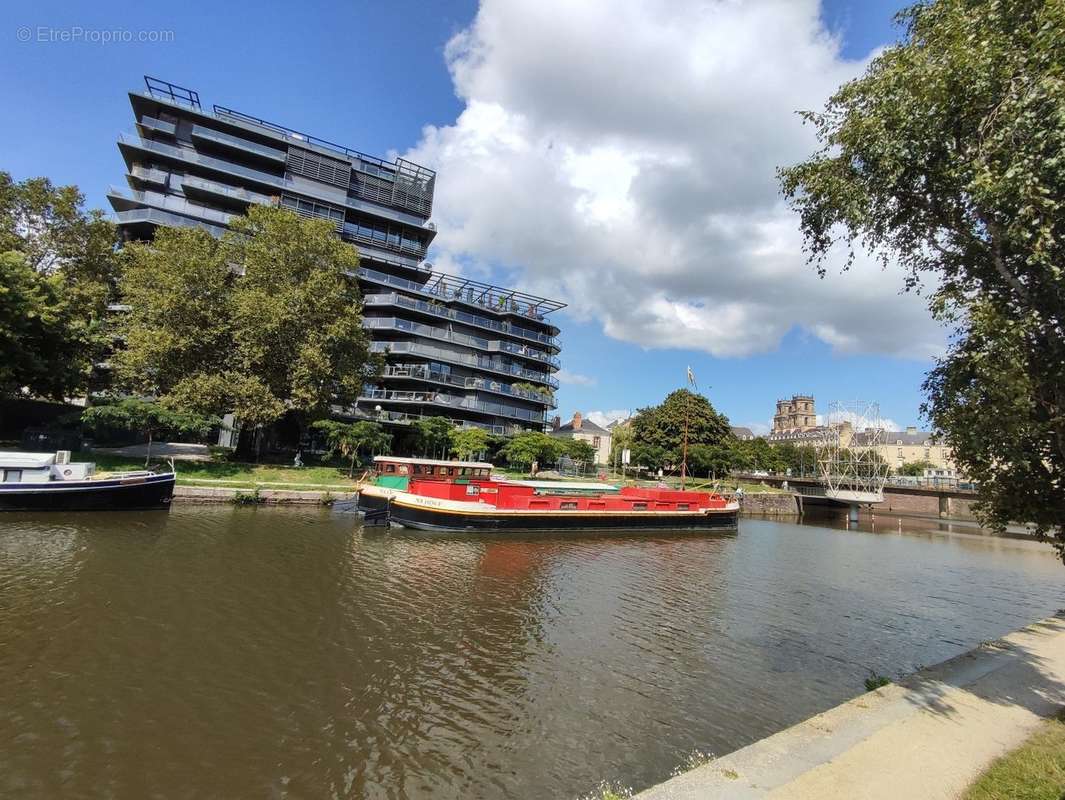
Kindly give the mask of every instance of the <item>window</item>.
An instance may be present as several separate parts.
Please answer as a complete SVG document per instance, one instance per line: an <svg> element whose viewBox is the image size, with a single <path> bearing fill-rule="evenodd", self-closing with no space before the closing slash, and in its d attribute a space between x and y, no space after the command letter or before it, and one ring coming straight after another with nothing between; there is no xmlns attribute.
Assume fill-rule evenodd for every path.
<svg viewBox="0 0 1065 800"><path fill-rule="evenodd" d="M3 471L3 483L20 483L22 479L22 470L18 469L8 469Z"/></svg>
<svg viewBox="0 0 1065 800"><path fill-rule="evenodd" d="M592 441L592 447L598 451L601 445L601 437L595 436Z"/></svg>
<svg viewBox="0 0 1065 800"><path fill-rule="evenodd" d="M454 474L454 468L452 467L448 467L447 470L447 475L449 476L453 476Z"/></svg>
<svg viewBox="0 0 1065 800"><path fill-rule="evenodd" d="M388 473L395 473L397 467L393 464L387 464L385 470Z"/></svg>
<svg viewBox="0 0 1065 800"><path fill-rule="evenodd" d="M413 465L413 471L415 475L419 475L422 474L422 466L418 464L414 464L416 465Z"/></svg>
<svg viewBox="0 0 1065 800"><path fill-rule="evenodd" d="M578 503L575 501L562 501L560 504L560 510L576 510L578 507Z"/></svg>
<svg viewBox="0 0 1065 800"><path fill-rule="evenodd" d="M634 502L632 506L633 510L647 510L647 502Z"/></svg>
<svg viewBox="0 0 1065 800"><path fill-rule="evenodd" d="M690 509L690 505L687 503L678 503L676 507L678 511L686 511Z"/></svg>

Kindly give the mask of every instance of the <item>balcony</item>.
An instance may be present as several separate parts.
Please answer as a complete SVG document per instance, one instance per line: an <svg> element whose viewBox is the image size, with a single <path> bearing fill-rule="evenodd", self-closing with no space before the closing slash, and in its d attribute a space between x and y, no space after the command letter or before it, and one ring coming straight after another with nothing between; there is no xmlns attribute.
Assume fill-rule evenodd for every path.
<svg viewBox="0 0 1065 800"><path fill-rule="evenodd" d="M192 128L191 134L194 139L205 140L226 147L285 164L287 159L287 151L280 150L196 124Z"/></svg>
<svg viewBox="0 0 1065 800"><path fill-rule="evenodd" d="M212 180L187 175L180 178L185 192L197 191L239 202L266 205L278 205L278 196L271 196L217 182Z"/></svg>
<svg viewBox="0 0 1065 800"><path fill-rule="evenodd" d="M195 218L218 225L227 226L235 215L190 202L186 199L176 195L168 195L156 192L132 191L128 197L120 190L112 186L108 192L108 196L116 210L132 210L120 207L142 205Z"/></svg>
<svg viewBox="0 0 1065 800"><path fill-rule="evenodd" d="M461 419L448 417L438 414L426 414L402 412L386 410L374 411L357 407L351 407L331 406L331 410L334 414L387 423L409 425L421 419L436 418L443 418L448 420L453 426L461 428L478 428L495 434L504 435L518 433L527 429L518 424L504 425L492 425Z"/></svg>
<svg viewBox="0 0 1065 800"><path fill-rule="evenodd" d="M138 128L144 131L156 132L171 136L176 135L176 126L174 123L163 121L147 115L143 115L137 122Z"/></svg>
<svg viewBox="0 0 1065 800"><path fill-rule="evenodd" d="M480 350L491 352L503 352L551 365L557 369L560 365L559 359L539 350L507 341L487 339L444 329L421 324L400 318L392 317L368 317L363 319L363 326L368 329L397 330L438 341L448 341Z"/></svg>
<svg viewBox="0 0 1065 800"><path fill-rule="evenodd" d="M513 314L525 316L549 326L542 313L528 311L523 313L511 307L504 308L500 300L514 294L534 299L548 311L562 308L566 305L509 290L459 278L438 272L429 272L426 281L420 283L396 277L370 269L359 269L358 276L364 280L417 293L443 303L456 302L471 305L502 316ZM527 310L533 306L525 305Z"/></svg>
<svg viewBox="0 0 1065 800"><path fill-rule="evenodd" d="M447 319L544 344L552 348L557 352L561 349L557 339L537 331L512 324L508 321L498 321L482 316L446 307L438 302L427 302L395 293L365 294L363 301L365 306L396 306Z"/></svg>
<svg viewBox="0 0 1065 800"><path fill-rule="evenodd" d="M140 208L115 213L115 219L118 224L124 226L131 226L135 225L201 227L217 238L224 234L225 229L214 225L152 208Z"/></svg>
<svg viewBox="0 0 1065 800"><path fill-rule="evenodd" d="M371 352L390 354L409 354L433 360L465 366L488 372L493 372L549 386L556 390L559 385L558 380L546 373L524 369L516 365L506 363L487 357L464 354L426 344L402 341L396 342L373 341L370 346Z"/></svg>
<svg viewBox="0 0 1065 800"><path fill-rule="evenodd" d="M387 365L381 378L397 378L421 381L438 385L442 384L469 390L489 392L519 398L551 408L557 407L553 395L548 392L542 393L520 388L513 385L471 376L456 376L448 372L435 371L424 365L412 364L414 365Z"/></svg>
<svg viewBox="0 0 1065 800"><path fill-rule="evenodd" d="M139 149L150 153L177 160L185 164L197 166L226 173L259 183L283 189L289 185L284 178L258 170L241 166L224 160L202 155L192 148L176 146L137 137L123 132L119 137L119 144Z"/></svg>
<svg viewBox="0 0 1065 800"><path fill-rule="evenodd" d="M424 258L427 252L427 246L415 240L409 239L398 234L364 225L359 225L355 223L344 223L342 227L343 236L354 241L415 257L420 260Z"/></svg>
<svg viewBox="0 0 1065 800"><path fill-rule="evenodd" d="M377 389L369 389L360 393L359 402L368 401L378 401L441 405L447 407L489 414L542 424L544 420L543 412L519 408L500 403L490 403L467 397L463 398L435 392L418 392Z"/></svg>
<svg viewBox="0 0 1065 800"><path fill-rule="evenodd" d="M155 168L144 167L138 164L134 164L130 168L127 174L128 181L138 181L145 184L161 187L165 187L170 176L169 172Z"/></svg>

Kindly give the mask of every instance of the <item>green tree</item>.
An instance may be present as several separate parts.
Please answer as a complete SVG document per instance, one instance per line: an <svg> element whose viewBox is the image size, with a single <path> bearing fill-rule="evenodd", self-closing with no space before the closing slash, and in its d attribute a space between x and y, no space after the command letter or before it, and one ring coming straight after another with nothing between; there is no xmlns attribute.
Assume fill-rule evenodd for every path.
<svg viewBox="0 0 1065 800"><path fill-rule="evenodd" d="M349 460L349 477L353 476L355 463L360 451L379 453L388 448L392 438L379 423L364 421L348 423L328 419L315 421L312 425L313 428L322 432L325 437L330 456L337 454Z"/></svg>
<svg viewBox="0 0 1065 800"><path fill-rule="evenodd" d="M453 427L449 434L451 449L461 460L470 461L478 454L486 450L489 444L489 433L484 429L472 427Z"/></svg>
<svg viewBox="0 0 1065 800"><path fill-rule="evenodd" d="M682 389L673 392L666 397L661 405L638 410L631 423L633 444L643 448L640 452L650 456L649 447L659 448L666 453L666 463L680 464L685 428L687 424L687 437L689 448L695 444L713 445L722 443L732 439L727 417L717 412L705 396Z"/></svg>
<svg viewBox="0 0 1065 800"><path fill-rule="evenodd" d="M923 476L925 469L932 469L936 467L932 462L924 460L919 460L912 462L906 462L894 472L898 475L916 477Z"/></svg>
<svg viewBox="0 0 1065 800"><path fill-rule="evenodd" d="M864 76L841 87L822 112L804 112L823 146L809 160L781 171L782 188L797 209L811 259L822 273L828 252L840 241L852 254L861 246L903 269L910 287L928 279L933 313L956 328L955 342L924 383L929 399L923 408L952 450L961 469L980 483L979 516L997 526L1011 519L1034 522L1040 535L1053 531L1060 554L1065 557L1065 355L1065 171L1062 167L1065 138L1065 7L1057 0L937 0L919 3L900 14L905 40L873 59Z"/></svg>
<svg viewBox="0 0 1065 800"><path fill-rule="evenodd" d="M735 453L732 443L714 445L696 444L689 449L688 457L689 473L694 474L705 474L719 477L727 475L733 468Z"/></svg>
<svg viewBox="0 0 1065 800"><path fill-rule="evenodd" d="M449 420L443 417L435 416L417 419L414 425L423 449L423 456L444 457L450 441L450 435L454 426Z"/></svg>
<svg viewBox="0 0 1065 800"><path fill-rule="evenodd" d="M106 324L107 305L113 298L121 261L116 252L117 230L100 210L85 212L83 195L74 186L56 187L43 177L16 183L7 172L0 172L0 299L0 394L28 393L56 399L85 393L96 362L102 361L111 344ZM9 338L15 330L25 337L17 345Z"/></svg>
<svg viewBox="0 0 1065 800"><path fill-rule="evenodd" d="M538 431L525 431L512 437L502 449L501 454L506 458L508 463L515 466L530 467L534 462L540 465L554 464L563 451L564 443L558 439Z"/></svg>
<svg viewBox="0 0 1065 800"><path fill-rule="evenodd" d="M588 465L593 465L596 463L597 453L596 449L586 440L574 438L564 440L564 453L575 462L579 462Z"/></svg>
<svg viewBox="0 0 1065 800"><path fill-rule="evenodd" d="M331 223L303 219L288 210L252 205L246 217L236 219L220 241L194 228L160 228L153 243L128 244L129 264L121 287L131 310L122 323L126 346L114 358L121 385L137 392L154 394L176 407L219 414L232 411L243 425L258 429L279 419L288 410L306 419L326 413L331 403L353 403L365 381L379 371L379 359L369 353L369 339L362 327L361 299L351 274L359 264L355 248L338 240Z"/></svg>
<svg viewBox="0 0 1065 800"><path fill-rule="evenodd" d="M205 435L214 427L220 425L220 418L173 410L157 403L137 398L123 398L87 408L81 415L81 424L89 430L98 430L108 428L121 428L141 434L147 438L145 467L150 463L152 442L163 432L201 436Z"/></svg>

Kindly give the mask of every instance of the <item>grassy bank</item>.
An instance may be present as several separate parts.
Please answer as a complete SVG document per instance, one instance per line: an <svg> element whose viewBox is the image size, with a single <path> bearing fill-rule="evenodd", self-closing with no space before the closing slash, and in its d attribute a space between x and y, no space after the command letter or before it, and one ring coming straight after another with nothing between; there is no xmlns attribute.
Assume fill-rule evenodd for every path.
<svg viewBox="0 0 1065 800"><path fill-rule="evenodd" d="M967 790L963 800L1058 800L1065 795L1065 713L1056 718L1046 721L1039 730L1020 747L995 761L987 771Z"/></svg>
<svg viewBox="0 0 1065 800"><path fill-rule="evenodd" d="M257 488L328 489L344 491L352 490L356 480L349 477L347 468L335 466L308 466L299 468L273 464L252 464L246 463L177 461L178 485L199 486L212 486L250 489ZM72 455L72 460L96 462L98 472L104 473L116 471L142 469L144 465L143 459L125 457L93 452L79 452ZM356 470L355 478L361 474L361 470Z"/></svg>

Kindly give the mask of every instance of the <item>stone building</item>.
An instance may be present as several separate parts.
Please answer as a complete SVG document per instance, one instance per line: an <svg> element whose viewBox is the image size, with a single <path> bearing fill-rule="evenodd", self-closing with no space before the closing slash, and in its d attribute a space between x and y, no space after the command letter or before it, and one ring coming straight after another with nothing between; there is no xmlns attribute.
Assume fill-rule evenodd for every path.
<svg viewBox="0 0 1065 800"><path fill-rule="evenodd" d="M936 441L931 432L921 431L912 426L903 431L880 431L876 450L893 472L907 463L922 461L930 462L937 470L953 471L955 467L950 448ZM849 445L855 447L866 446L875 439L872 434L866 431L854 432Z"/></svg>
<svg viewBox="0 0 1065 800"><path fill-rule="evenodd" d="M596 464L609 464L611 449L611 432L589 420L583 418L580 412L575 412L571 421L565 424L557 424L561 421L556 417L554 427L550 434L554 436L583 440L589 443L596 450Z"/></svg>
<svg viewBox="0 0 1065 800"><path fill-rule="evenodd" d="M814 397L810 395L793 395L790 400L784 399L778 400L776 404L776 412L773 419L772 433L777 434L789 432L803 432L817 427Z"/></svg>

